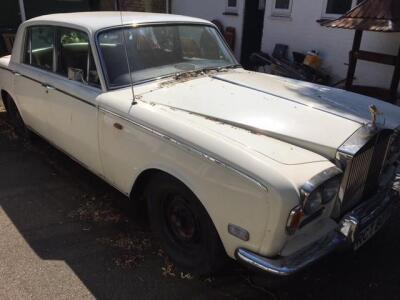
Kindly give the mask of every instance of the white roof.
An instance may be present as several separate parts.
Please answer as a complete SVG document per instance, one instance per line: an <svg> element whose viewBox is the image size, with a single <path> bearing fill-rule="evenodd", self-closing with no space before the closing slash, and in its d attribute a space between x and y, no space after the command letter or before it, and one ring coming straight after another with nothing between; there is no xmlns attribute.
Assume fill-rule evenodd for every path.
<svg viewBox="0 0 400 300"><path fill-rule="evenodd" d="M90 31L94 32L100 29L115 26L121 25L121 12L117 11L99 11L93 12L63 13L40 16L26 21L24 25L43 24L69 24L86 28ZM123 10L122 15L123 25L133 24L175 22L199 23L210 24L208 21L201 19L184 16L168 14L149 13L124 11Z"/></svg>

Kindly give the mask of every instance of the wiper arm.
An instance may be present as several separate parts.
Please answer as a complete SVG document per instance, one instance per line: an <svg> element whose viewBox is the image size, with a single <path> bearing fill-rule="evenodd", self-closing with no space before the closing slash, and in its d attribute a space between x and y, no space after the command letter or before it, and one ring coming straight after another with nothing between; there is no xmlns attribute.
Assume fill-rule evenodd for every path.
<svg viewBox="0 0 400 300"><path fill-rule="evenodd" d="M203 73L206 73L212 71L221 72L228 69L232 69L240 67L243 67L239 64L236 64L232 65L216 67L207 67L195 70L186 71L180 72L175 73L174 78L176 80L178 80L182 78L183 77L194 77L199 75Z"/></svg>
<svg viewBox="0 0 400 300"><path fill-rule="evenodd" d="M233 68L243 67L239 64L235 64L233 65L224 66L216 67L208 67L201 69L203 72L214 71L221 72L228 69L235 69Z"/></svg>

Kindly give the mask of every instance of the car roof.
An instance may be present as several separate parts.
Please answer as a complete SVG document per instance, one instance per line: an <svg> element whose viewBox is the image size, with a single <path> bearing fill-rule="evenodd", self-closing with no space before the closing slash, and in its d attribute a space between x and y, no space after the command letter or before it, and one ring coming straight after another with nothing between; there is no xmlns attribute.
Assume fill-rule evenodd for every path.
<svg viewBox="0 0 400 300"><path fill-rule="evenodd" d="M40 17L33 18L25 22L25 25L46 24L69 25L73 25L85 28L93 32L105 28L122 25L136 24L138 25L149 23L196 23L211 24L210 22L205 20L191 17L169 14L122 11L124 12L116 11L93 11L91 12L63 13L39 16ZM122 22L121 22L121 14L122 16Z"/></svg>

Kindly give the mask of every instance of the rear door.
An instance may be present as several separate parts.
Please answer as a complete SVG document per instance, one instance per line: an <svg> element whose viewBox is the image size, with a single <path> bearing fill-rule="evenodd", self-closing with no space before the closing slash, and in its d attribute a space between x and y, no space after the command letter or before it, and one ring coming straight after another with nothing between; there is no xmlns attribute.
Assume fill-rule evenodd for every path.
<svg viewBox="0 0 400 300"><path fill-rule="evenodd" d="M48 26L35 26L27 29L25 35L24 53L21 64L16 65L14 82L17 101L20 111L25 123L35 131L49 140L50 136L47 120L49 110L49 106L46 102L46 90L44 86L44 81L48 74L54 70L55 66L55 28Z"/></svg>

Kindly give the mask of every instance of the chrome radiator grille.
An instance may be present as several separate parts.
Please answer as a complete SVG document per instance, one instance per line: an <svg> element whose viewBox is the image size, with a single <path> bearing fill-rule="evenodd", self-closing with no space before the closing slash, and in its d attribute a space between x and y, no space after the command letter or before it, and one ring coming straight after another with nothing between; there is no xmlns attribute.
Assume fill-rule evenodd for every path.
<svg viewBox="0 0 400 300"><path fill-rule="evenodd" d="M390 144L393 131L385 129L379 132L360 149L348 163L344 174L342 192L342 212L346 212L351 209L361 201L361 200L370 198L374 194L375 194L379 186L379 177L384 166L387 153Z"/></svg>

